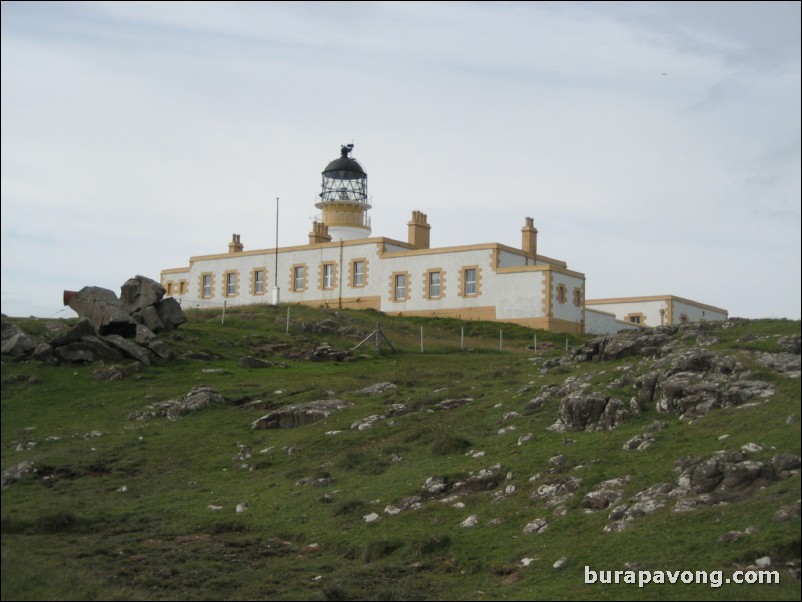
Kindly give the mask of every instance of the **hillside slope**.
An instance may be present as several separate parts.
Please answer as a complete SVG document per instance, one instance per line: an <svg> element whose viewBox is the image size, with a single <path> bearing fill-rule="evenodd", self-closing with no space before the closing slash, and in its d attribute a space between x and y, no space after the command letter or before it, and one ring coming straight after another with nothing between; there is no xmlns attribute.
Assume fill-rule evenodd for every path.
<svg viewBox="0 0 802 602"><path fill-rule="evenodd" d="M800 599L800 435L799 322L767 320L684 327L591 341L498 324L383 316L370 312L251 307L223 317L216 312L190 312L188 322L165 339L174 357L151 365L48 364L2 357L2 599L41 599L453 599ZM756 564L777 574L780 584L725 583ZM27 332L45 339L67 328L63 321L13 320ZM385 343L379 356L372 341L349 353L379 322L394 351ZM673 575L677 583L623 583L626 578L658 580L659 571L693 571ZM681 583L700 571L706 571L707 584ZM620 571L620 584L603 584L607 571Z"/></svg>

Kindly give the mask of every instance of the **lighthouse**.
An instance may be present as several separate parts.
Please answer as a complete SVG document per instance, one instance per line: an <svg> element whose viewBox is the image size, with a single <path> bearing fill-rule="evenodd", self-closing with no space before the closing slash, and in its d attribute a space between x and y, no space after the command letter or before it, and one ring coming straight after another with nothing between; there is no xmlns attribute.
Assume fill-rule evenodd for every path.
<svg viewBox="0 0 802 602"><path fill-rule="evenodd" d="M371 233L370 219L366 212L372 207L368 202L367 187L367 174L359 162L349 156L353 149L353 144L341 146L341 156L328 164L323 171L320 198L315 206L322 211L321 222L327 229L332 241L361 239L369 237Z"/></svg>

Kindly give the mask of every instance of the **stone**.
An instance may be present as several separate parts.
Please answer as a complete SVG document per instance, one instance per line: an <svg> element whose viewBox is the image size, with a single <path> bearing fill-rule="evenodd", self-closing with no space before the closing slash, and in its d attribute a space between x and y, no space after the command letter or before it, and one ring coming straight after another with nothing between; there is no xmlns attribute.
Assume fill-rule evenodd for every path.
<svg viewBox="0 0 802 602"><path fill-rule="evenodd" d="M441 493L445 491L446 487L445 481L440 477L433 477L428 478L422 487L422 489L434 494Z"/></svg>
<svg viewBox="0 0 802 602"><path fill-rule="evenodd" d="M530 441L535 438L534 437L533 433L528 433L524 435L522 435L518 440L516 445L521 446Z"/></svg>
<svg viewBox="0 0 802 602"><path fill-rule="evenodd" d="M586 494L580 503L581 507L594 511L602 510L618 502L622 496L619 491L604 489L593 491Z"/></svg>
<svg viewBox="0 0 802 602"><path fill-rule="evenodd" d="M243 502L236 505L236 513L240 513L244 512L248 510L250 506L248 502Z"/></svg>
<svg viewBox="0 0 802 602"><path fill-rule="evenodd" d="M326 418L336 411L354 405L350 402L336 399L332 400L320 400L306 403L289 405L269 413L253 422L251 428L259 430L275 428L297 428Z"/></svg>
<svg viewBox="0 0 802 602"><path fill-rule="evenodd" d="M380 515L374 512L368 514L364 516L363 517L364 522L369 523L373 523L377 522L381 519Z"/></svg>
<svg viewBox="0 0 802 602"><path fill-rule="evenodd" d="M265 368L275 366L272 362L249 356L244 356L239 359L238 363L239 367L244 368Z"/></svg>
<svg viewBox="0 0 802 602"><path fill-rule="evenodd" d="M46 343L38 343L32 352L31 357L39 361L47 361L54 357L54 348L50 344Z"/></svg>
<svg viewBox="0 0 802 602"><path fill-rule="evenodd" d="M624 404L619 400L607 397L597 393L586 394L588 393L576 392L562 398L559 407L559 418L561 423L565 425L566 429L575 431L612 430L622 421L624 416L628 413Z"/></svg>
<svg viewBox="0 0 802 602"><path fill-rule="evenodd" d="M461 528L470 528L475 527L478 523L478 515L471 515L459 524Z"/></svg>
<svg viewBox="0 0 802 602"><path fill-rule="evenodd" d="M379 394L396 389L398 386L390 382L380 382L375 384L374 384L357 391L356 390L356 394L375 395Z"/></svg>
<svg viewBox="0 0 802 602"><path fill-rule="evenodd" d="M2 337L2 341L1 345L2 353L17 356L25 355L33 351L39 342L33 337L25 333L20 327L8 321L2 320L0 331Z"/></svg>
<svg viewBox="0 0 802 602"><path fill-rule="evenodd" d="M131 340L125 338L118 334L110 334L105 337L105 341L122 352L127 356L132 358L146 366L150 366L152 362L152 356L151 352ZM136 330L134 326L134 335Z"/></svg>
<svg viewBox="0 0 802 602"><path fill-rule="evenodd" d="M54 353L57 359L63 362L72 363L90 363L94 361L94 355L88 345L82 342L77 342L55 348Z"/></svg>
<svg viewBox="0 0 802 602"><path fill-rule="evenodd" d="M778 454L771 459L772 466L777 474L786 471L796 470L800 468L800 457L792 454Z"/></svg>
<svg viewBox="0 0 802 602"><path fill-rule="evenodd" d="M171 297L167 297L158 302L155 306L159 318L164 325L164 330L173 330L188 320L187 319L178 301Z"/></svg>
<svg viewBox="0 0 802 602"><path fill-rule="evenodd" d="M523 534L537 534L542 533L548 528L549 522L546 518L539 518L532 521L526 525L523 529Z"/></svg>
<svg viewBox="0 0 802 602"><path fill-rule="evenodd" d="M781 507L775 513L771 519L775 522L788 522L800 516L800 500L798 500L793 504Z"/></svg>
<svg viewBox="0 0 802 602"><path fill-rule="evenodd" d="M148 306L138 311L133 314L138 320L142 326L144 326L154 333L158 333L166 330L165 325L162 321L155 306Z"/></svg>
<svg viewBox="0 0 802 602"><path fill-rule="evenodd" d="M217 403L222 403L226 400L217 391L205 386L195 386L183 397L169 400L150 405L141 411L135 411L128 415L130 420L145 420L155 417L163 416L169 420L174 421L190 413L195 412Z"/></svg>
<svg viewBox="0 0 802 602"><path fill-rule="evenodd" d="M568 559L566 558L560 558L552 565L555 570L560 570L564 568L568 565Z"/></svg>
<svg viewBox="0 0 802 602"><path fill-rule="evenodd" d="M96 361L101 360L114 362L121 361L124 355L116 348L108 344L102 338L92 335L83 336L81 342L91 351Z"/></svg>
<svg viewBox="0 0 802 602"><path fill-rule="evenodd" d="M137 275L128 280L122 285L121 290L120 299L124 302L136 309L142 309L149 306L152 306L161 301L167 291L160 283L141 275Z"/></svg>
<svg viewBox="0 0 802 602"><path fill-rule="evenodd" d="M130 314L131 308L117 297L115 293L107 289L89 286L81 289L69 300L69 305L80 317L84 317L89 320L97 334L104 335L114 334L129 337L135 336L137 322Z"/></svg>
<svg viewBox="0 0 802 602"><path fill-rule="evenodd" d="M35 471L35 466L33 462L26 460L2 472L1 483L2 490L4 490L12 484L22 478L26 474Z"/></svg>

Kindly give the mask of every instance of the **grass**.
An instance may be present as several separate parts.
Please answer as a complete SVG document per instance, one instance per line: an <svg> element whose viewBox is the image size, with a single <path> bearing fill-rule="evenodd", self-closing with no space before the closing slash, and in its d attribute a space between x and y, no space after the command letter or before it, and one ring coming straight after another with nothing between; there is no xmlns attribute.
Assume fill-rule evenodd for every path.
<svg viewBox="0 0 802 602"><path fill-rule="evenodd" d="M624 499L655 483L675 481L674 461L758 442L764 450L749 457L766 462L775 453L800 453L800 423L786 424L786 417L800 414L800 384L756 365L752 354L780 350L779 337L799 333L799 323L780 320L735 323L724 330L711 325L712 350L732 355L777 388L773 399L753 407L720 409L691 424L648 408L613 431L556 433L545 430L558 416L556 395L532 413L522 409L547 384L561 385L568 378L588 378L589 387L628 402L634 390L618 380L626 367L634 378L651 368L642 358L565 366L541 372L540 364L563 355L566 335L537 332L538 343L551 342L554 350L529 351L535 332L515 326L452 320L381 316L375 312L334 311L292 306L289 334L286 330L286 307L258 306L227 312L224 325L217 311L190 311L190 321L165 339L177 357L108 383L93 379L94 366L55 366L4 359L2 369L2 468L30 459L38 468L2 492L2 599L160 600L164 599L389 600L416 599L800 599L800 584L782 569L779 586L604 586L583 583L584 565L597 570L623 569L628 561L650 570L735 570L766 554L777 564L800 557L799 521L774 523L773 512L801 497L798 476L765 488L746 500L678 514L666 507L621 533L603 533L608 512L585 513L578 503L601 480L630 475ZM330 397L345 399L355 404L300 429L253 431L250 423L275 407ZM324 340L336 348L351 348L374 329L377 320L398 351L375 357L371 345L351 363L303 362L285 359L286 348L313 347ZM228 401L173 422L160 418L139 422L127 418L150 403L178 397L201 383L217 389ZM421 487L429 476L440 476L450 485L497 463L503 471L489 489L476 488L450 503L428 500ZM531 495L538 485L571 476L583 479L577 494L566 502L567 514L560 517ZM621 446L656 420L665 420L667 428L655 432L655 445L645 452L625 451ZM385 415L391 403L415 410L378 421L371 429L351 431L350 424L371 415ZM287 364L287 368L243 369L237 362L245 354ZM63 325L55 321L19 320L21 328L43 334ZM390 516L383 509L418 495L424 505ZM552 521L547 532L524 536L522 526L541 516ZM755 533L728 544L715 543L722 534L755 526ZM377 395L355 394L362 388L386 380L398 387ZM565 454L567 471L550 474L549 457ZM214 360L182 359L190 350L217 354ZM473 400L447 411L437 405L446 399ZM675 347L698 343L682 331L674 337ZM470 515L478 515L478 526L468 530L458 525ZM244 445L253 449L250 461L233 460ZM328 320L337 327L320 334L311 325ZM510 485L516 490L499 503L493 494ZM551 564L565 556L567 568L555 571ZM362 517L375 511L381 519L367 524ZM420 326L425 332L425 354L420 354ZM528 432L534 439L519 447L518 438ZM503 329L504 350L498 351L498 329ZM250 504L247 512L234 512L242 501ZM204 373L207 368L224 369L226 374ZM512 410L523 415L502 420ZM522 558L536 559L523 569ZM584 339L570 336L569 346Z"/></svg>

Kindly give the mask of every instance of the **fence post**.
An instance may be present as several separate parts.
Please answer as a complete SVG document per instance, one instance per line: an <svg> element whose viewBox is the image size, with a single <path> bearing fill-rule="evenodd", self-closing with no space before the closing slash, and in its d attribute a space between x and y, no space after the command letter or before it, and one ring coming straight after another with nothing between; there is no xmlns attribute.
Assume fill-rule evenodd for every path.
<svg viewBox="0 0 802 602"><path fill-rule="evenodd" d="M290 307L288 307L287 310L286 323L285 334L289 334L290 316Z"/></svg>
<svg viewBox="0 0 802 602"><path fill-rule="evenodd" d="M224 300L223 312L221 318L221 325L223 325L225 320L225 317L227 300Z"/></svg>
<svg viewBox="0 0 802 602"><path fill-rule="evenodd" d="M424 329L423 325L421 325L420 330L420 352L424 354Z"/></svg>
<svg viewBox="0 0 802 602"><path fill-rule="evenodd" d="M500 328L499 333L499 350L502 351L503 349L503 332Z"/></svg>
<svg viewBox="0 0 802 602"><path fill-rule="evenodd" d="M464 326L460 328L462 329L461 330L460 347L461 351L464 351Z"/></svg>
<svg viewBox="0 0 802 602"><path fill-rule="evenodd" d="M537 352L537 335L535 334L533 335L534 339L534 351Z"/></svg>

